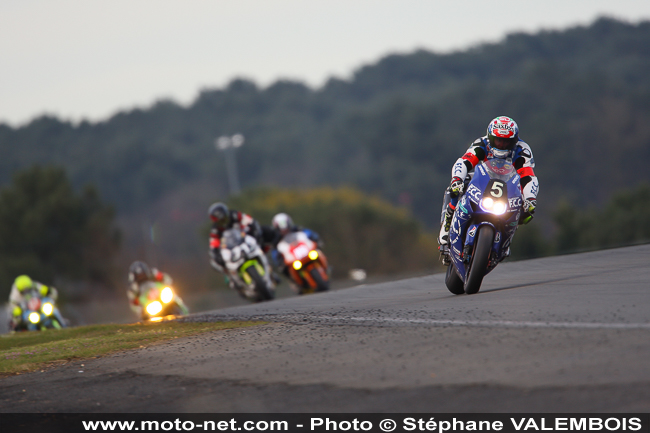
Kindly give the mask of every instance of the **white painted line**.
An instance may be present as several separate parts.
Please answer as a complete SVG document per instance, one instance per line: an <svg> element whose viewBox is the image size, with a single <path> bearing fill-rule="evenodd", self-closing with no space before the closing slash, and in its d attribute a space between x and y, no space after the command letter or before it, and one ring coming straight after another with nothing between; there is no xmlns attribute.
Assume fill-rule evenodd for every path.
<svg viewBox="0 0 650 433"><path fill-rule="evenodd" d="M588 329L650 329L650 323L604 323L582 322L550 322L510 321L492 320L488 321L474 320L454 320L391 318L340 317L324 316L313 317L315 318L336 321L347 321L368 322L383 323L381 322L412 324L440 325L457 326L496 327L525 328L565 328Z"/></svg>

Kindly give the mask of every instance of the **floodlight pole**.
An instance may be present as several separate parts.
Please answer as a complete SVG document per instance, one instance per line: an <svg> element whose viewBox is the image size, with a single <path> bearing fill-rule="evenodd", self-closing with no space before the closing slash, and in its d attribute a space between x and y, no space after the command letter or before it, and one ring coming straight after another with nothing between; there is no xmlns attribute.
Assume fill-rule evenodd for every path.
<svg viewBox="0 0 650 433"><path fill-rule="evenodd" d="M215 141L215 148L224 152L226 159L226 166L228 174L228 178L230 193L230 195L238 195L240 192L240 187L235 153L235 149L242 146L244 142L244 136L241 134L236 134L232 136L220 136Z"/></svg>

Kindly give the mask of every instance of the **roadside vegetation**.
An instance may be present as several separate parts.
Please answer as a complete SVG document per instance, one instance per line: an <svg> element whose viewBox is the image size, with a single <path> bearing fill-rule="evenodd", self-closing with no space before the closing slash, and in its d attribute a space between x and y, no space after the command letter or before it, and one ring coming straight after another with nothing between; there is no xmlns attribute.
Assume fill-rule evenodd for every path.
<svg viewBox="0 0 650 433"><path fill-rule="evenodd" d="M90 359L111 354L116 352L144 347L178 338L214 331L259 325L265 322L240 321L197 323L171 322L160 323L121 325L116 324L85 326L60 330L51 330L40 332L24 332L0 336L0 376L34 371L62 364L74 360Z"/></svg>
<svg viewBox="0 0 650 433"><path fill-rule="evenodd" d="M405 208L400 208L381 198L370 196L351 188L336 188L324 187L298 190L264 188L247 190L242 194L229 200L232 207L255 216L262 223L268 224L276 213L285 212L291 215L297 225L316 231L324 241L324 251L333 269L333 278L346 278L350 269L361 268L373 275L401 274L428 269L442 269L438 262L437 243L434 236Z"/></svg>

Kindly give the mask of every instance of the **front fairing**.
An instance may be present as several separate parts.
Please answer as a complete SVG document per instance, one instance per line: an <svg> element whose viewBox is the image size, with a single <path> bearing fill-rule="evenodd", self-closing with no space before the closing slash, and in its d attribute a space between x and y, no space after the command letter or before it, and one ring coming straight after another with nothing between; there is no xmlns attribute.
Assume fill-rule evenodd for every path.
<svg viewBox="0 0 650 433"><path fill-rule="evenodd" d="M490 263L487 272L491 271L503 257L517 228L523 202L520 185L520 179L509 159L505 160L493 159L480 164L476 168L472 179L467 186L465 194L460 198L452 220L449 236L450 242L450 255L455 267L464 282L467 270L466 266L469 260L477 234L481 225L488 224L494 227L495 233ZM494 204L499 203L506 209L503 213L497 214L495 208L488 209L485 205L484 198L490 198Z"/></svg>

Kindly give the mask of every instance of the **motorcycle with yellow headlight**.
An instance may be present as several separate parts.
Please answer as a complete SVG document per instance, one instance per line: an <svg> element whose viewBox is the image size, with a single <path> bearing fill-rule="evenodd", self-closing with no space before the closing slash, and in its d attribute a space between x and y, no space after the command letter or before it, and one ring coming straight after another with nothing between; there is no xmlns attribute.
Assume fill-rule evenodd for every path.
<svg viewBox="0 0 650 433"><path fill-rule="evenodd" d="M311 240L305 232L301 231L295 231L284 236L277 246L277 250L282 256L289 275L293 281L299 288L299 293L303 294L317 292L328 291L330 287L327 258L318 247L317 243Z"/></svg>
<svg viewBox="0 0 650 433"><path fill-rule="evenodd" d="M12 322L12 327L14 331L34 331L50 329L61 329L68 326L68 322L61 314L52 298L48 296L44 296L36 289L30 289L22 293L24 299L19 306L20 311L14 311L14 317L20 317L20 322Z"/></svg>
<svg viewBox="0 0 650 433"><path fill-rule="evenodd" d="M147 281L140 286L138 300L141 307L141 318L143 321L150 320L155 321L160 320L166 316L172 315L176 316L189 314L189 311L182 299L176 292L173 287L157 281Z"/></svg>

